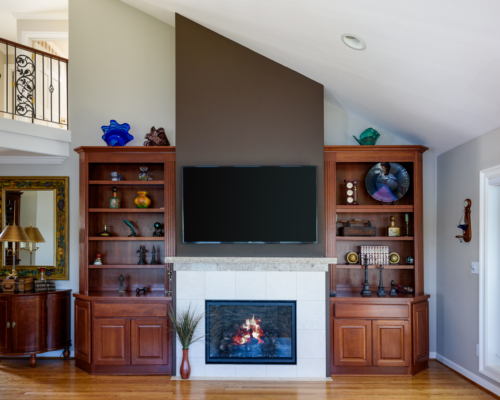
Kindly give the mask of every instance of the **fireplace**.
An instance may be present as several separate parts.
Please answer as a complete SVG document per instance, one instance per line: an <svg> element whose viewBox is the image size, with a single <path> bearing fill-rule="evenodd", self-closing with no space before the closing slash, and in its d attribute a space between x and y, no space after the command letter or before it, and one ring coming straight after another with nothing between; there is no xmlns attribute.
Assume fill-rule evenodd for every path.
<svg viewBox="0 0 500 400"><path fill-rule="evenodd" d="M206 364L296 364L296 301L236 301L206 300Z"/></svg>

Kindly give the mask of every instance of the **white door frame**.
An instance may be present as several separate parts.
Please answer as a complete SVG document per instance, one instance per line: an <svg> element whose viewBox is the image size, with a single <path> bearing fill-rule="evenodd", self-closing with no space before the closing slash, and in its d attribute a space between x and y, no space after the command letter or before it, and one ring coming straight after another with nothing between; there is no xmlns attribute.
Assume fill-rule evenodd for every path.
<svg viewBox="0 0 500 400"><path fill-rule="evenodd" d="M480 171L480 218L479 225L480 229L479 238L479 252L480 272L479 279L480 283L479 292L480 297L479 302L479 371L484 375L500 383L500 369L487 365L488 344L487 335L488 317L489 312L488 307L488 293L492 290L487 283L489 278L488 273L489 268L494 267L488 265L488 224L490 221L488 217L489 206L488 202L489 196L489 192L491 185L500 185L500 166L490 168ZM498 220L493 222L498 224Z"/></svg>
<svg viewBox="0 0 500 400"><path fill-rule="evenodd" d="M69 32L54 32L32 31L22 31L22 44L27 46L31 46L31 41L60 41L69 40Z"/></svg>

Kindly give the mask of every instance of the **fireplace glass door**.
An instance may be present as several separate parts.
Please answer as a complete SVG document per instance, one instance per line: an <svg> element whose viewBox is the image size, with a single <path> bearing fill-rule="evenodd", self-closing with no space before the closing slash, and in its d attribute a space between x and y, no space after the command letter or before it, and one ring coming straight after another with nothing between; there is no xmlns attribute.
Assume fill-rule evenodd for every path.
<svg viewBox="0 0 500 400"><path fill-rule="evenodd" d="M296 364L296 301L236 301L206 300L206 363L251 364Z"/></svg>

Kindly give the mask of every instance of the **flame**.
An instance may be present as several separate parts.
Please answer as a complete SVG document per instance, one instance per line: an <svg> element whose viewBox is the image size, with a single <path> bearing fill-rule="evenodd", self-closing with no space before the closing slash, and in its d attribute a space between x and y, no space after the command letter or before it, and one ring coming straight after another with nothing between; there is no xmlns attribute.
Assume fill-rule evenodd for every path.
<svg viewBox="0 0 500 400"><path fill-rule="evenodd" d="M246 322L241 325L238 330L237 334L233 336L233 343L237 345L243 345L249 342L253 339L257 340L260 345L264 343L260 338L264 336L264 333L260 326L261 319L255 319L254 314L251 319L246 319Z"/></svg>

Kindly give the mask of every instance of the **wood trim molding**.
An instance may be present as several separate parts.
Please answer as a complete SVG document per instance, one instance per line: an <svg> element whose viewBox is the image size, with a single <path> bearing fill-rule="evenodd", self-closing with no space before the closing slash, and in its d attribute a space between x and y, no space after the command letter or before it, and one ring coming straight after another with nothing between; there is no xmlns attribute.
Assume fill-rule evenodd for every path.
<svg viewBox="0 0 500 400"><path fill-rule="evenodd" d="M13 12L12 15L16 20L68 20L68 12L52 13L46 13L26 12Z"/></svg>
<svg viewBox="0 0 500 400"><path fill-rule="evenodd" d="M491 276L490 268L496 268L496 265L489 265L488 260L489 222L492 218L489 208L489 194L491 186L497 186L500 175L500 165L480 171L480 178L479 227L479 332L479 372L491 379L500 382L500 370L490 367L487 363L487 355L489 350L487 334L488 330L489 313L488 306L488 298L492 289L488 282L494 282Z"/></svg>

